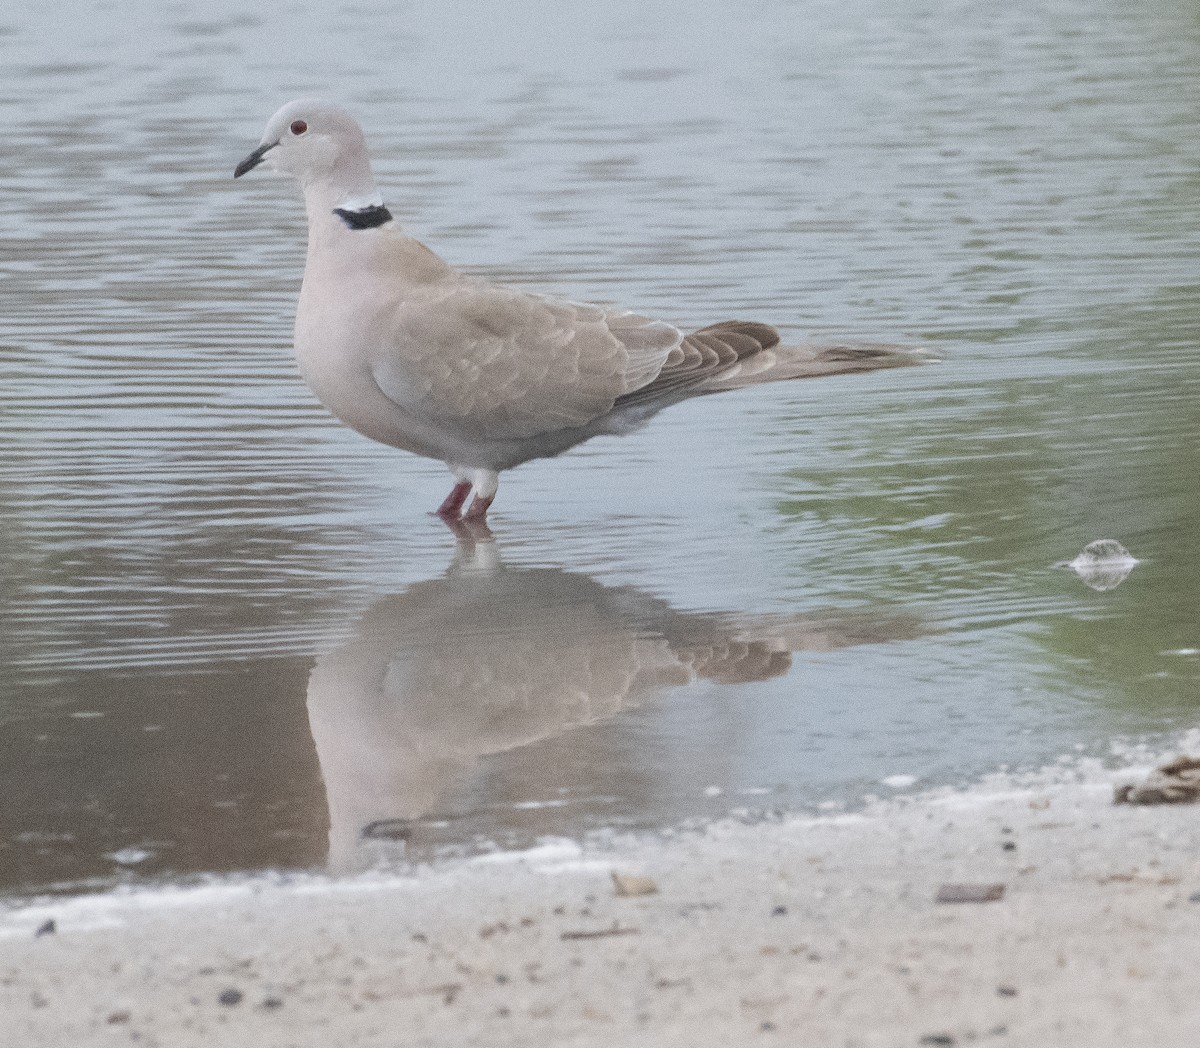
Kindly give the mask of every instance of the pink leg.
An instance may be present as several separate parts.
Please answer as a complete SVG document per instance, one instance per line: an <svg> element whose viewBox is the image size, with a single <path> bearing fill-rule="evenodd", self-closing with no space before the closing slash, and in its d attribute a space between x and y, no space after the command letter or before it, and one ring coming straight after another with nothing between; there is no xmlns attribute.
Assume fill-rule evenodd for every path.
<svg viewBox="0 0 1200 1048"><path fill-rule="evenodd" d="M461 481L456 484L443 502L434 513L444 520L457 520L464 504L470 492L472 486L470 481Z"/></svg>
<svg viewBox="0 0 1200 1048"><path fill-rule="evenodd" d="M466 521L485 523L486 519L487 513L495 497L494 495L486 498L477 495L472 501L470 506L462 519Z"/></svg>

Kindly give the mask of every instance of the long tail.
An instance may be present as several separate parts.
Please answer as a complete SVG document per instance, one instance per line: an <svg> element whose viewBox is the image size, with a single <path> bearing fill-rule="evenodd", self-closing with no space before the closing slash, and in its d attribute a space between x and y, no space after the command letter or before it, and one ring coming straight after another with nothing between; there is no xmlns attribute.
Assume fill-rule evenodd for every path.
<svg viewBox="0 0 1200 1048"><path fill-rule="evenodd" d="M840 343L828 345L782 345L777 329L765 324L730 320L703 328L687 335L652 382L617 399L616 405L628 409L648 408L651 413L686 397L738 389L761 383L881 369L923 363L933 359L918 350L888 345L860 343Z"/></svg>
<svg viewBox="0 0 1200 1048"><path fill-rule="evenodd" d="M922 350L887 344L848 342L821 345L815 344L783 345L774 329L767 325L730 322L702 329L689 336L689 340L720 340L738 353L736 362L708 378L693 389L694 393L716 393L762 383L869 371L927 363L934 359Z"/></svg>

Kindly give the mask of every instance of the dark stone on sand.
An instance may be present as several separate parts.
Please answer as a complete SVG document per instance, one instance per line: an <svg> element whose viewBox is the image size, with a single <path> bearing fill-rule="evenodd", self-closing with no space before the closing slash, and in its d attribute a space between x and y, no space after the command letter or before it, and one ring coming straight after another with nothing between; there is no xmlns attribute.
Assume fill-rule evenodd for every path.
<svg viewBox="0 0 1200 1048"><path fill-rule="evenodd" d="M939 903L983 903L997 901L1003 898L1006 886L1002 883L950 883L940 886L934 900Z"/></svg>

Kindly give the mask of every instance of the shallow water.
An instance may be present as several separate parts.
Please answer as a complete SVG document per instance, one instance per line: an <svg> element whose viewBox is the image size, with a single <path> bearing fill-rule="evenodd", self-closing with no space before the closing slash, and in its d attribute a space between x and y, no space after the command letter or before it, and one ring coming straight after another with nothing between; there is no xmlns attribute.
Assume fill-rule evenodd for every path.
<svg viewBox="0 0 1200 1048"><path fill-rule="evenodd" d="M1200 424L1200 14L1190 2L1018 1L993 9L910 0L700 5L618 2L584 14L547 4L263 4L91 4L47 35L50 4L29 3L0 23L0 108L8 146L0 298L0 892L71 891L131 879L268 868L356 868L371 862L614 826L656 828L695 818L853 802L896 774L941 784L1196 724L1200 655L1196 437ZM292 185L266 177L229 178L278 103L304 93L338 97L363 117L389 206L408 227L454 263L571 298L619 303L688 326L739 316L779 323L791 337L875 337L933 346L943 363L901 372L771 387L675 407L634 438L607 439L506 475L494 515L495 542L462 543L426 513L449 487L443 467L370 444L330 421L301 384L289 356L291 314L303 259L303 217ZM1104 536L1121 540L1141 562L1118 588L1098 593L1055 564Z"/></svg>

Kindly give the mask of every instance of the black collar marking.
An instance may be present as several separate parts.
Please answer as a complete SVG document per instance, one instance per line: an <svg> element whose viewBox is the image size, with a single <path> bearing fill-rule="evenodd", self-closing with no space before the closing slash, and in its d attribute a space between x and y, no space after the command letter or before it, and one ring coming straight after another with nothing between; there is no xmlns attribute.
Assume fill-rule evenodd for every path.
<svg viewBox="0 0 1200 1048"><path fill-rule="evenodd" d="M385 205L374 205L360 210L334 209L333 213L340 217L349 228L356 230L369 229L374 228L391 221L393 217Z"/></svg>

